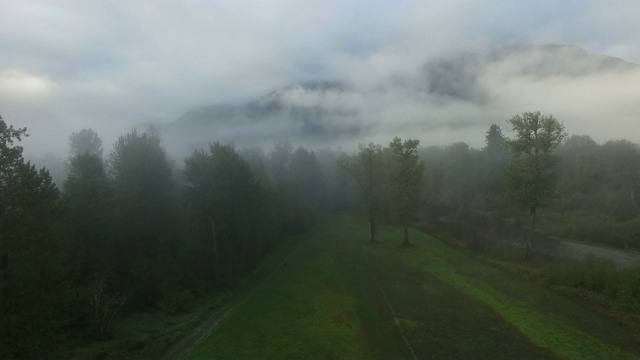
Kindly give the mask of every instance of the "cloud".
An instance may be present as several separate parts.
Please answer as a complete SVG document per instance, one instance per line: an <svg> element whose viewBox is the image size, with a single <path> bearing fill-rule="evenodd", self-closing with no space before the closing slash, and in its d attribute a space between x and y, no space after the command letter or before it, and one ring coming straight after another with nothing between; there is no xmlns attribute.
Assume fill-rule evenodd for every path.
<svg viewBox="0 0 640 360"><path fill-rule="evenodd" d="M425 145L444 145L461 140L476 148L484 146L484 134L492 123L498 124L508 133L507 119L526 111L538 111L553 115L563 121L569 133L589 135L601 143L610 139L625 138L640 143L640 134L630 131L640 116L637 100L640 96L640 89L636 85L640 79L640 66L610 57L591 55L579 48L567 46L514 46L495 51L455 56L436 61L425 67L410 69L396 76L382 77L373 76L367 81L353 83L347 90L318 91L302 87L287 88L282 91L281 102L285 107L320 108L343 116L334 117L323 115L320 121L330 128L335 123L356 125L361 130L360 137L351 139L352 143L373 141L384 144L394 136L418 138ZM345 139L336 136L337 142L344 143ZM281 134L288 134L283 123Z"/></svg>
<svg viewBox="0 0 640 360"><path fill-rule="evenodd" d="M640 26L634 16L640 9L640 4L633 1L518 1L480 2L468 0L337 1L251 0L242 2L205 0L163 1L34 0L26 1L2 1L0 37L0 113L8 122L29 127L32 135L25 149L59 152L66 147L68 133L92 126L103 136L107 150L117 135L140 123L168 123L190 109L207 104L242 103L291 83L308 80L341 80L352 84L356 91L347 98L325 99L347 108L358 107L363 115L355 121L378 134L399 130L435 141L458 137L472 139L471 124L501 121L504 113L523 111L537 105L557 112L570 120L581 116L585 131L596 130L597 121L584 119L596 114L616 119L623 128L636 116L632 100L636 93L632 87L620 91L636 77L592 79L610 85L595 88L566 79L533 80L517 76L509 81L498 79L508 66L488 70L477 85L491 89L489 105L427 95L422 67L426 60L463 52L472 52L513 43L576 43L592 53L609 54L640 61L640 47L637 42ZM544 99L544 92L553 93L559 100ZM610 126L606 133L613 137L617 126ZM513 94L525 93L531 104ZM616 97L601 93L600 89L609 89ZM576 109L585 108L586 117ZM577 97L589 104L573 101Z"/></svg>
<svg viewBox="0 0 640 360"><path fill-rule="evenodd" d="M25 72L18 69L5 69L0 75L0 93L4 97L37 97L46 95L52 91L55 86L51 81L46 78Z"/></svg>

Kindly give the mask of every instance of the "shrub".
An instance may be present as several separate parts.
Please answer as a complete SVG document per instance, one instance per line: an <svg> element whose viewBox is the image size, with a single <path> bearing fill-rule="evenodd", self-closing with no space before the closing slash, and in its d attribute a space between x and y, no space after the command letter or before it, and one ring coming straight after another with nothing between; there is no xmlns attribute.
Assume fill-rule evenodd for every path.
<svg viewBox="0 0 640 360"><path fill-rule="evenodd" d="M640 267L621 269L617 269L614 263L608 259L600 259L590 256L581 262L558 261L543 268L540 273L540 279L544 282L551 285L587 290L604 296L610 302L617 307L625 310L640 311Z"/></svg>

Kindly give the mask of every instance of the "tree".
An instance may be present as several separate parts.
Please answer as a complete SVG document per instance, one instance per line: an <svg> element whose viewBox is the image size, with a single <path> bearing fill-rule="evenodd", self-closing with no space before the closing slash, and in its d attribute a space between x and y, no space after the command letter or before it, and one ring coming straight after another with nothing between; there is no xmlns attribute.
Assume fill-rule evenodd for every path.
<svg viewBox="0 0 640 360"><path fill-rule="evenodd" d="M109 160L109 168L113 183L114 217L114 247L118 261L117 268L120 273L118 277L122 283L115 286L133 287L139 290L140 299L148 305L153 305L159 298L164 279L158 278L169 274L169 258L175 257L176 245L171 233L173 214L173 190L172 171L160 142L160 137L157 132L140 133L135 130L120 137L115 144ZM160 259L166 262L160 266Z"/></svg>
<svg viewBox="0 0 640 360"><path fill-rule="evenodd" d="M500 126L496 124L492 124L488 130L485 135L485 142L486 146L482 150L492 157L503 157L507 149L507 140L503 134Z"/></svg>
<svg viewBox="0 0 640 360"><path fill-rule="evenodd" d="M555 180L553 171L558 159L554 152L567 135L561 122L551 115L543 115L539 112L526 112L520 115L516 115L507 121L511 126L516 135L514 139L508 141L512 154L511 161L508 166L506 183L508 196L519 205L528 208L531 219L531 225L535 230L537 209L544 204L553 196L555 189Z"/></svg>
<svg viewBox="0 0 640 360"><path fill-rule="evenodd" d="M84 154L98 155L96 156L100 157L102 156L103 149L102 146L102 142L97 133L97 132L92 129L85 129L87 128L81 130L77 133L72 133L70 136L70 148L71 156L76 156Z"/></svg>
<svg viewBox="0 0 640 360"><path fill-rule="evenodd" d="M323 173L321 166L314 152L299 147L293 154L291 158L290 171L290 177L292 181L292 186L291 191L296 193L294 205L296 223L301 229L305 229L315 222L317 213L321 206L323 197L325 193Z"/></svg>
<svg viewBox="0 0 640 360"><path fill-rule="evenodd" d="M478 168L479 164L478 159L478 151L471 148L465 142L458 142L445 147L444 160L444 173L442 179L442 197L448 205L454 208L467 207L471 202L479 184Z"/></svg>
<svg viewBox="0 0 640 360"><path fill-rule="evenodd" d="M604 159L604 169L614 194L610 194L610 198L608 202L613 205L611 211L615 216L621 220L629 220L634 217L638 216L638 211L640 208L640 197L637 195L640 191L640 146L627 140L611 140L602 145L602 155Z"/></svg>
<svg viewBox="0 0 640 360"><path fill-rule="evenodd" d="M106 261L110 251L107 245L112 217L113 194L112 185L107 175L104 163L101 157L96 154L85 152L72 156L69 160L67 169L68 174L63 186L72 231L81 254L78 260L85 262L88 267L95 269L100 264Z"/></svg>
<svg viewBox="0 0 640 360"><path fill-rule="evenodd" d="M384 180L384 175L383 170L384 164L384 160L381 146L370 142L368 145L360 144L358 148L359 150L354 158L350 158L344 157L339 160L339 166L352 176L355 180L366 209L369 223L369 239L370 243L376 243L376 225L382 199L382 188Z"/></svg>
<svg viewBox="0 0 640 360"><path fill-rule="evenodd" d="M196 151L185 159L184 174L187 182L185 193L189 202L199 216L205 245L204 250L210 257L209 278L219 283L223 280L222 275L226 276L224 280L231 281L237 271L244 268L262 249L258 249L261 238L265 239L261 220L264 216L262 192L252 173L249 165L232 145L210 144L208 151Z"/></svg>
<svg viewBox="0 0 640 360"><path fill-rule="evenodd" d="M485 134L485 142L486 146L479 152L477 161L474 163L477 171L473 181L477 184L477 194L474 199L474 207L491 211L498 210L504 210L504 186L505 174L509 160L509 147L500 127L493 123Z"/></svg>
<svg viewBox="0 0 640 360"><path fill-rule="evenodd" d="M66 285L65 247L61 216L63 210L59 201L59 193L47 170L39 169L24 160L21 147L14 144L26 135L26 129L16 129L7 125L0 116L0 358L30 358L50 356L49 350L54 346L55 335L65 319L65 303L69 301Z"/></svg>
<svg viewBox="0 0 640 360"><path fill-rule="evenodd" d="M270 165L270 174L274 184L286 184L289 179L289 173L290 165L293 154L293 146L287 141L279 141L274 147L274 149L269 153Z"/></svg>
<svg viewBox="0 0 640 360"><path fill-rule="evenodd" d="M606 188L604 179L607 165L603 162L601 148L593 139L586 135L581 136L573 135L563 141L563 144L558 148L557 153L559 157L559 161L556 167L559 183L558 187L561 197L563 207L568 210L593 210L597 208L596 201L599 192Z"/></svg>
<svg viewBox="0 0 640 360"><path fill-rule="evenodd" d="M393 156L394 163L391 171L390 184L392 196L392 204L396 217L404 229L404 235L403 246L409 246L408 226L415 218L419 209L422 204L422 194L424 187L424 177L425 165L423 161L419 160L417 153L419 144L419 140L413 139L408 139L403 142L400 138L396 137L390 142L389 147Z"/></svg>

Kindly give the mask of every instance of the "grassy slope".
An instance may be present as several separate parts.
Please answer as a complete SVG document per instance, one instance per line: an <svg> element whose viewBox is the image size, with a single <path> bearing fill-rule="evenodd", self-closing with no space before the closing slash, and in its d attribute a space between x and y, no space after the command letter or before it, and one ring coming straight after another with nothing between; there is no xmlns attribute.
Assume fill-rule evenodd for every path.
<svg viewBox="0 0 640 360"><path fill-rule="evenodd" d="M125 314L116 318L113 325L113 333L111 339L88 341L84 339L77 339L72 343L67 343L64 357L74 359L144 359L177 358L193 344L194 340L193 336L199 336L196 330L209 318L218 316L227 309L227 306L241 301L276 268L282 264L282 260L296 244L287 241L271 252L263 259L231 289L211 293L201 298L195 299L191 304L191 310L185 313L170 314L158 309L151 310L134 314Z"/></svg>
<svg viewBox="0 0 640 360"><path fill-rule="evenodd" d="M287 261L232 318L191 353L190 358L211 358L228 359L251 358L382 359L411 358L411 353L403 341L385 298L389 301L411 346L419 358L581 358L634 358L639 354L638 345L628 330L613 322L562 298L513 278L433 239L416 231L411 233L414 246L408 249L399 247L401 230L388 227L382 228L379 237L381 244L371 245L364 243L367 228L362 218L350 215L330 216L291 252Z"/></svg>

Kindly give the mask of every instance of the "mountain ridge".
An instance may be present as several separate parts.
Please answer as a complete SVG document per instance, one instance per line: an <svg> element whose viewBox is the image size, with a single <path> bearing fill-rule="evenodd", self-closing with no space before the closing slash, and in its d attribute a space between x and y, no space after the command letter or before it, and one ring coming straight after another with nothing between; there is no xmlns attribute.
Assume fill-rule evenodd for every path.
<svg viewBox="0 0 640 360"><path fill-rule="evenodd" d="M195 147L214 141L228 142L232 141L241 146L261 146L268 142L276 140L296 139L312 146L329 144L364 136L373 124L362 119L369 114L361 103L344 99L357 99L361 102L372 96L370 91L356 89L353 85L341 80L325 80L294 83L272 91L254 100L235 105L228 104L208 105L189 110L164 129L168 136L186 139ZM409 96L432 98L441 101L452 101L481 106L489 103L491 90L483 81L486 74L496 74L507 79L523 77L542 79L559 77L580 78L604 73L621 72L639 69L640 65L616 57L592 54L575 45L534 45L518 44L482 52L470 52L432 59L426 62L409 81L416 83L414 88L405 84L398 85Z"/></svg>

